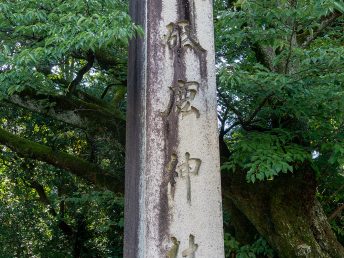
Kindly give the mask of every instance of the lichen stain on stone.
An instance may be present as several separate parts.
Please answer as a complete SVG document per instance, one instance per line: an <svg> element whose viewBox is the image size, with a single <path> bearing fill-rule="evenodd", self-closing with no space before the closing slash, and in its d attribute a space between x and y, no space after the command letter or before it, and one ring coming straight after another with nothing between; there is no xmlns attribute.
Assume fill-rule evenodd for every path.
<svg viewBox="0 0 344 258"><path fill-rule="evenodd" d="M177 258L179 249L180 241L178 241L176 237L171 237L172 245L172 246L168 251L166 257L167 258Z"/></svg>
<svg viewBox="0 0 344 258"><path fill-rule="evenodd" d="M148 76L147 81L147 94L151 95L146 98L148 100L146 104L147 112L148 117L155 123L155 128L148 128L149 130L147 133L159 138L165 138L165 127L166 122L160 118L161 114L156 114L156 104L158 100L158 84L161 78L161 66L157 65L163 62L162 58L164 53L164 48L163 44L160 44L161 40L160 33L158 29L162 19L161 17L162 13L162 1L148 0L147 5L148 11L147 9L148 15L147 20L149 24L147 33L148 37L147 42L147 57L148 61L147 72ZM157 216L154 220L156 224L153 228L158 228L158 236L157 236L160 252L162 254L166 254L167 250L164 244L169 235L170 219L168 203L166 174L165 176L162 170L157 176L161 178L161 184L157 194L159 200L156 206L159 210ZM167 156L165 151L164 163L166 164ZM156 122L162 120L161 124Z"/></svg>
<svg viewBox="0 0 344 258"><path fill-rule="evenodd" d="M165 116L163 116L164 139L165 143L164 147L165 157L164 156L165 171L162 171L163 175L162 183L160 187L160 215L159 222L160 238L161 244L169 234L169 223L172 218L170 213L169 196L168 190L170 185L172 197L174 191L176 182L175 181L176 174L175 169L178 163L177 152L177 148L179 144L178 137L178 114L174 108L168 108L168 111Z"/></svg>

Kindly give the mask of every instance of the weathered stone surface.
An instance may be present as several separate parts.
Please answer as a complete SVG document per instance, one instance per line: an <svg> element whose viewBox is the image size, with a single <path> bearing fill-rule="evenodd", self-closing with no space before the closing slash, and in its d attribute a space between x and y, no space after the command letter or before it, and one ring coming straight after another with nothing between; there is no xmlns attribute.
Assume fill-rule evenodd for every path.
<svg viewBox="0 0 344 258"><path fill-rule="evenodd" d="M126 181L126 193L125 258L137 257L157 258L168 257L224 257L218 140L216 105L216 91L212 11L212 0L131 0L131 13L136 21L144 27L145 38L131 43L130 51L128 97Z"/></svg>

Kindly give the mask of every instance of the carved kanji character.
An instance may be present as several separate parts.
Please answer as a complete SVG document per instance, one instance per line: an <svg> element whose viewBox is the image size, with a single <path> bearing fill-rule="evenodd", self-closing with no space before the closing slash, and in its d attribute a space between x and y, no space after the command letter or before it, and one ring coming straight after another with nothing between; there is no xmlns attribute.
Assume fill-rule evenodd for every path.
<svg viewBox="0 0 344 258"><path fill-rule="evenodd" d="M189 21L180 21L176 23L171 23L167 26L168 32L167 38L167 42L170 48L172 49L176 47L181 48L187 48L187 47L191 48L196 51L201 52L205 52L205 50L199 43L193 34L191 30Z"/></svg>
<svg viewBox="0 0 344 258"><path fill-rule="evenodd" d="M182 81L180 80L176 86L171 87L171 89L174 93L175 99L175 105L177 108L178 112L182 113L184 117L186 115L187 115L191 113L195 113L197 118L201 117L200 116L200 113L198 109L192 105L192 101L193 102L198 91L199 85L197 82L188 82Z"/></svg>
<svg viewBox="0 0 344 258"><path fill-rule="evenodd" d="M171 237L171 238L173 245L169 251L167 253L166 258L177 258L179 246L180 245L180 241L176 240L178 239L174 237Z"/></svg>
<svg viewBox="0 0 344 258"><path fill-rule="evenodd" d="M195 258L195 252L196 252L198 248L198 244L195 244L195 238L194 236L190 234L189 239L189 248L183 251L182 253L182 257Z"/></svg>

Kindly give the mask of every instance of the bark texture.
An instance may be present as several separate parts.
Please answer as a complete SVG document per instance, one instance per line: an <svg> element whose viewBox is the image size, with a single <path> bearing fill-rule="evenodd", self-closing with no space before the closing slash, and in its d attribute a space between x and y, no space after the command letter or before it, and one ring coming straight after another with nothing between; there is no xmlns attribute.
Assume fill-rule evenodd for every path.
<svg viewBox="0 0 344 258"><path fill-rule="evenodd" d="M114 175L101 169L95 165L84 160L63 152L53 150L52 148L39 144L10 133L0 127L0 144L4 145L16 152L19 156L36 160L42 161L59 168L64 169L81 178L99 187L105 188L115 193L123 193L123 187L122 180Z"/></svg>
<svg viewBox="0 0 344 258"><path fill-rule="evenodd" d="M78 96L67 95L47 95L28 89L13 95L8 98L9 102L30 111L52 117L54 119L78 128L90 130L97 132L104 132L113 137L120 140L124 145L125 134L125 118L122 113L118 111L112 106L108 106L103 102L96 98L79 91L75 93Z"/></svg>
<svg viewBox="0 0 344 258"><path fill-rule="evenodd" d="M316 182L313 171L305 167L291 175L281 175L273 180L259 183L251 184L246 183L244 172L233 174L223 176L224 198L224 203L235 206L230 210L236 209L242 213L240 218L240 213L233 214L235 219L234 224L236 232L242 241L249 241L249 239L243 237L242 230L246 228L250 229L250 223L269 243L281 258L300 257L312 257L317 258L326 257L337 258L344 257L344 248L337 240L331 228L319 202L315 199L316 187Z"/></svg>

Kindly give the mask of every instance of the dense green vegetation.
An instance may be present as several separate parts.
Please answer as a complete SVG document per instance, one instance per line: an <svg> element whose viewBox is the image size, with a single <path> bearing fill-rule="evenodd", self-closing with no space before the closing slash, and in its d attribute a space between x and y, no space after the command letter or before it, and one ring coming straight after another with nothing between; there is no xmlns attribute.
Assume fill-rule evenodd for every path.
<svg viewBox="0 0 344 258"><path fill-rule="evenodd" d="M333 235L325 232L330 228L325 223L319 226L328 217L333 229L343 245L344 221L339 212L343 207L344 108L344 58L343 1L299 1L295 0L283 1L220 1L216 2L216 37L218 62L220 66L218 84L221 123L220 140L224 164L222 169L227 172L224 188L230 187L227 195L229 210L239 218L232 217L238 240L245 244L252 241L240 232L258 231L281 257L296 257L298 251L307 253L306 246L310 248L310 257L340 257L344 255L343 248L335 239ZM322 212L318 199L326 211L326 215Z"/></svg>
<svg viewBox="0 0 344 258"><path fill-rule="evenodd" d="M142 35L141 29L132 23L127 15L127 0L66 0L62 1L36 0L1 0L0 5L0 133L0 257L121 257L123 234L123 199L127 56L128 39ZM215 0L214 4L217 56L220 134L226 235L225 239L227 257L295 257L311 251L310 257L343 257L344 231L344 116L344 5L342 1L322 0L247 0L233 1Z"/></svg>
<svg viewBox="0 0 344 258"><path fill-rule="evenodd" d="M123 233L123 195L125 106L126 64L128 40L139 31L127 15L127 1L27 1L0 1L0 33L1 49L0 53L1 111L0 141L3 145L1 153L0 176L1 180L0 201L1 232L0 237L0 257L121 257Z"/></svg>

